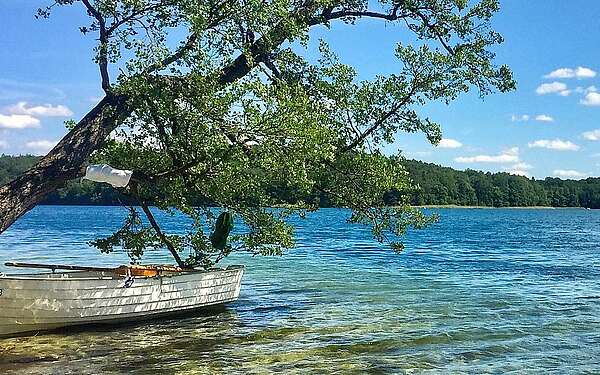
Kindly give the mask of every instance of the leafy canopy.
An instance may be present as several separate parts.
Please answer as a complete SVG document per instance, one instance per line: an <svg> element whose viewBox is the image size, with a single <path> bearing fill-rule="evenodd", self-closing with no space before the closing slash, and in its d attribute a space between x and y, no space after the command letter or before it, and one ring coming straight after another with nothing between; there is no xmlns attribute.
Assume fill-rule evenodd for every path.
<svg viewBox="0 0 600 375"><path fill-rule="evenodd" d="M369 225L376 240L390 242L394 249L402 250L401 237L410 227L421 228L432 220L408 205L413 184L401 164L380 154L382 146L393 141L398 132L423 132L434 145L441 139L440 125L419 115L419 107L432 100L448 103L474 87L481 96L497 91L505 92L516 87L508 67L494 65L492 48L503 41L501 36L490 28L490 19L499 8L498 0L382 0L375 2L352 0L58 0L53 6L38 11L40 17L48 17L54 5L83 6L90 17L90 24L80 26L81 33L99 36L95 56L106 95L125 95L134 110L93 158L119 168L135 170L134 181L125 191L141 202L150 226L140 219L138 210L132 210L123 227L110 237L93 242L105 252L120 246L139 257L147 246L166 246L175 254L191 248L187 264L209 267L233 251L247 251L253 254L279 254L294 246L293 228L285 221L291 214L303 214L318 207L318 198L325 196L335 204L353 209L349 222ZM396 72L361 81L355 68L342 63L325 42L320 41L320 59L310 64L293 42L308 43L311 27L342 21L350 27L366 17L403 26L395 52L399 64ZM236 231L225 250L213 249L209 239L216 212L211 206L230 211L245 229ZM164 233L147 207L150 203L169 213L182 212L194 223L184 236ZM399 192L400 206L384 207L384 193L393 189ZM315 199L288 202L277 193L280 189ZM119 71L114 82L110 76Z"/></svg>

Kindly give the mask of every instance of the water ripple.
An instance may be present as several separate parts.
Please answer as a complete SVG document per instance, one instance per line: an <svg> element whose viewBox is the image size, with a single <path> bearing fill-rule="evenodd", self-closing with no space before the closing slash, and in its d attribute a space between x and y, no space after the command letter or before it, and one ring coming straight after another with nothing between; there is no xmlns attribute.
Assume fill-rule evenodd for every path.
<svg viewBox="0 0 600 375"><path fill-rule="evenodd" d="M247 270L240 299L220 313L125 326L32 337L0 340L0 374L276 374L339 374L558 373L600 373L600 260L597 249L600 238L600 212L583 210L439 210L441 221L428 230L410 234L405 253L399 256L370 240L368 228L344 225L349 212L327 208L296 222L299 246L285 257L269 258L232 257L228 263L246 263ZM101 207L37 207L0 238L0 260L113 265L128 261L123 254L105 256L88 247L86 242L117 227L125 214L122 209ZM178 217L158 216L172 231L188 224ZM170 261L164 252L150 251L147 260L154 262Z"/></svg>

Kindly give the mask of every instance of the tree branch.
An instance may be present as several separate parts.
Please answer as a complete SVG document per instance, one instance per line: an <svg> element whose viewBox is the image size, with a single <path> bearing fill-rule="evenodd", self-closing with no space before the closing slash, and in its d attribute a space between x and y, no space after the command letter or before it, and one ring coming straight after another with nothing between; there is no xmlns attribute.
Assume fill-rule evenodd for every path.
<svg viewBox="0 0 600 375"><path fill-rule="evenodd" d="M110 26L107 30L107 32L109 35L122 25L133 20L137 17L144 14L144 13L159 9L163 7L166 7L174 4L174 2L166 2L160 1L159 3L148 6L134 11L129 15L117 21L116 17L114 22Z"/></svg>
<svg viewBox="0 0 600 375"><path fill-rule="evenodd" d="M437 24L430 24L429 20L425 15L418 11L414 13L421 19L423 23L427 28L431 30L438 40L446 50L449 54L454 55L455 53L454 49L444 40L443 36L439 33Z"/></svg>
<svg viewBox="0 0 600 375"><path fill-rule="evenodd" d="M148 74L164 68L169 65L177 61L186 55L195 45L198 39L198 35L195 33L193 33L188 36L186 43L180 47L171 55L165 58L158 63L152 64L144 70L144 74Z"/></svg>
<svg viewBox="0 0 600 375"><path fill-rule="evenodd" d="M399 102L392 106L393 107L380 118L370 127L362 133L352 142L348 145L341 149L341 152L346 152L354 148L363 143L365 139L380 127L392 116L396 113L411 100L416 91L416 85L414 84L409 93Z"/></svg>
<svg viewBox="0 0 600 375"><path fill-rule="evenodd" d="M107 32L105 20L98 10L92 6L89 0L81 0L87 9L89 14L97 20L99 25L99 34L100 45L98 53L98 63L101 76L102 86L103 89L107 94L110 90L110 79L108 71L108 60L107 56L108 52L108 43L109 33Z"/></svg>
<svg viewBox="0 0 600 375"><path fill-rule="evenodd" d="M144 70L144 74L148 74L160 70L184 57L196 44L199 38L198 32L192 32L188 37L185 43L180 47L171 55L166 57L160 62L151 65ZM209 23L208 23L203 31L209 30L219 25L230 13L225 13L216 17ZM212 12L215 13L223 9L231 0L225 0L216 7Z"/></svg>
<svg viewBox="0 0 600 375"><path fill-rule="evenodd" d="M134 184L131 188L131 190L138 201L150 224L162 242L168 249L177 262L178 266L184 269L188 268L182 260L173 244L162 231L155 219L147 204L140 198L139 193L137 186Z"/></svg>
<svg viewBox="0 0 600 375"><path fill-rule="evenodd" d="M350 17L364 18L362 17L382 19L389 21L393 21L408 16L408 13L404 13L400 15L398 15L396 10L394 10L389 14L371 11L340 10L322 14L322 16L314 18L308 25L315 25L323 22L323 20L327 21L337 19Z"/></svg>

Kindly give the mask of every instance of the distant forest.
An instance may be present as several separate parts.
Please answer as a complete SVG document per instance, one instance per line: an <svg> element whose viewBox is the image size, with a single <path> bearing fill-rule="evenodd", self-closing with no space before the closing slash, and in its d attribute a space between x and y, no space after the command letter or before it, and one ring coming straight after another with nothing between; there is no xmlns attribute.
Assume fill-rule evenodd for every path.
<svg viewBox="0 0 600 375"><path fill-rule="evenodd" d="M600 208L600 178L589 178L582 180L565 180L549 177L542 180L537 180L505 173L494 173L471 170L459 171L446 167L414 160L404 160L403 163L413 179L419 186L418 190L413 194L412 203L416 205L443 205L509 207L522 207L539 206Z"/></svg>
<svg viewBox="0 0 600 375"><path fill-rule="evenodd" d="M444 205L506 207L518 207L539 206L600 208L600 178L588 178L584 180L564 180L556 178L547 178L543 180L537 180L505 173L494 173L471 170L462 171L414 160L401 160L410 174L417 187L412 194L411 200L413 205ZM128 203L128 198L120 195L118 191L105 184L98 184L87 181L72 181L64 188L50 195L44 204L97 205L117 205ZM35 156L13 156L1 155L0 160L0 186L31 166L39 159ZM397 204L399 193L391 190L386 196L387 204ZM325 207L328 201L322 197L321 202Z"/></svg>

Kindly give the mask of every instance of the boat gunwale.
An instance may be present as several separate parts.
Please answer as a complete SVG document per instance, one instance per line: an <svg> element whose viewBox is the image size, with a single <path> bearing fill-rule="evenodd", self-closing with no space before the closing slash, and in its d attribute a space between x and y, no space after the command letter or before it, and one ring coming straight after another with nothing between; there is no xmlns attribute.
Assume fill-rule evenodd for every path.
<svg viewBox="0 0 600 375"><path fill-rule="evenodd" d="M241 270L245 269L245 265L230 265L225 268L204 270L194 269L194 270L179 272L175 272L165 271L169 273L147 276L137 276L117 275L116 272L113 276L79 277L43 277L47 275L70 275L84 273L97 272L98 274L107 273L110 271L76 271L54 272L49 272L33 274L5 274L0 272L0 281L6 280L9 281L76 281L103 280L119 280L131 278L139 280L166 278L169 278L193 274L206 274Z"/></svg>

